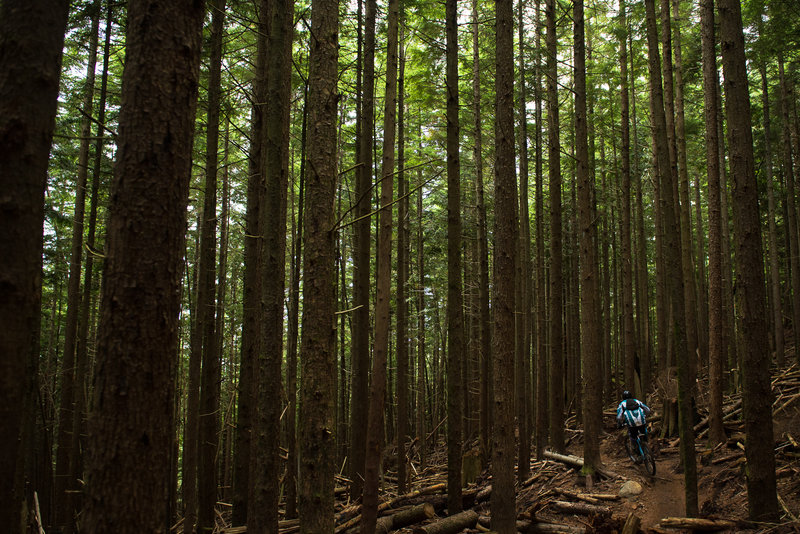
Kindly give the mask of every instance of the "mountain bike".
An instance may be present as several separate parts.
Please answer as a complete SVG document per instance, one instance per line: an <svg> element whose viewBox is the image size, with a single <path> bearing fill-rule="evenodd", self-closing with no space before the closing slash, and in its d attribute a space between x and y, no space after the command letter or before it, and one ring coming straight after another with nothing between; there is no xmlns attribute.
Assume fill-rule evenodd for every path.
<svg viewBox="0 0 800 534"><path fill-rule="evenodd" d="M656 472L656 467L655 460L646 442L647 430L645 426L641 432L637 433L635 440L635 445L631 440L629 432L626 427L625 444L627 453L631 459L636 464L642 463L648 475L654 476Z"/></svg>

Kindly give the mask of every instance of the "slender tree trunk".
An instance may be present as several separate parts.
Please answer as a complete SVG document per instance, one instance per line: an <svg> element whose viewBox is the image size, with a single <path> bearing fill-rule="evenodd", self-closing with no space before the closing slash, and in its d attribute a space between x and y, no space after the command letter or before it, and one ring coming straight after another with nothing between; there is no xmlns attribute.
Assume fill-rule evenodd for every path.
<svg viewBox="0 0 800 534"><path fill-rule="evenodd" d="M263 133L264 147L264 191L260 214L260 234L263 238L261 253L261 326L262 352L256 361L254 373L256 380L256 429L251 446L251 471L248 519L248 530L257 534L277 533L281 467L278 451L280 443L280 421L283 396L282 381L284 299L285 289L286 207L289 168L289 128L294 0L274 0L267 11L268 37L267 50L267 94Z"/></svg>
<svg viewBox="0 0 800 534"><path fill-rule="evenodd" d="M34 376L30 371L38 369L41 303L44 202L49 151L55 124L62 52L69 2L35 1L0 5L0 95L0 138L4 139L0 153L0 183L5 196L0 225L3 229L0 245L2 264L0 278L4 296L0 302L0 390L0 435L5 437L0 462L0 478L3 490L0 494L0 523L18 533L25 487L18 485L22 454L34 444L23 440L23 423L33 419L34 413L25 414L19 406L33 406Z"/></svg>
<svg viewBox="0 0 800 534"><path fill-rule="evenodd" d="M515 230L518 226L515 175L513 99L513 12L511 0L497 0L496 5L496 74L495 179L495 261L493 287L494 332L493 336L494 424L492 455L493 489L491 499L492 530L502 534L514 534L516 517L514 491L514 314L514 281L515 259L518 243Z"/></svg>
<svg viewBox="0 0 800 534"><path fill-rule="evenodd" d="M374 104L374 65L376 0L366 0L365 35L363 50L363 75L359 147L360 159L357 174L356 199L357 205L355 214L358 219L356 226L354 264L354 307L351 363L352 367L352 378L350 463L351 497L356 498L361 495L367 438L365 422L368 416L369 353L370 307L370 224L371 188L373 161Z"/></svg>
<svg viewBox="0 0 800 534"><path fill-rule="evenodd" d="M75 434L75 420L80 421L81 415L74 413L78 395L83 395L82 385L86 380L85 374L79 376L76 354L79 312L81 304L80 282L84 239L84 224L89 158L91 123L93 112L96 62L100 14L99 1L92 5L90 38L86 81L82 106L81 137L77 170L68 281L67 312L65 322L63 358L61 373L61 399L59 413L59 426L56 463L56 492L57 520L63 532L70 534L74 531L75 513L80 508L77 501L80 473L73 474L71 466L77 467L80 453L78 440L80 436Z"/></svg>
<svg viewBox="0 0 800 534"><path fill-rule="evenodd" d="M377 517L379 479L384 437L384 405L386 396L391 298L390 291L391 265L392 213L393 180L395 164L395 139L397 95L398 33L399 0L390 0L388 15L387 70L384 115L384 129L382 171L380 193L380 209L378 213L378 228L376 317L370 392L370 396L364 476L361 529L362 534L373 534Z"/></svg>
<svg viewBox="0 0 800 534"><path fill-rule="evenodd" d="M639 144L637 130L635 57L633 53L632 36L628 26L628 46L630 54L631 121L633 153L632 170L634 181L636 201L636 233L638 237L636 245L636 308L638 331L638 347L640 359L641 383L650 385L652 353L649 282L648 278L647 240L644 223L643 184L639 156ZM646 398L646 391L643 387L642 398Z"/></svg>
<svg viewBox="0 0 800 534"><path fill-rule="evenodd" d="M417 382L416 402L417 408L416 435L419 442L418 449L420 453L420 466L423 471L427 464L427 448L425 416L430 413L425 404L426 394L426 382L425 378L427 363L426 351L425 290L424 250L423 197L423 191L420 186L417 196L417 212L418 218L417 245L418 297L417 301L418 307L418 329L417 368ZM417 174L421 182L421 169ZM421 149L421 135L419 141Z"/></svg>
<svg viewBox="0 0 800 534"><path fill-rule="evenodd" d="M206 161L204 195L198 268L199 272L196 310L197 314L197 327L201 336L196 340L202 343L202 362L199 421L198 501L197 533L202 534L213 531L215 526L218 478L218 459L221 362L217 346L214 311L215 307L216 243L217 217L216 213L220 95L220 89L225 0L213 0L211 4L211 34L209 67L207 123L206 134Z"/></svg>
<svg viewBox="0 0 800 534"><path fill-rule="evenodd" d="M767 186L769 231L768 235L769 243L769 266L774 340L777 366L781 369L785 362L785 342L784 337L781 286L778 249L777 245L776 210L772 170L772 145L769 88L767 83L766 64L762 63L760 70L762 85L762 99L764 134L764 176Z"/></svg>
<svg viewBox="0 0 800 534"><path fill-rule="evenodd" d="M763 261L758 203L758 189L755 175L751 117L741 13L741 7L737 1L720 0L719 5L721 47L724 73L731 169L734 180L734 220L736 241L737 281L737 304L742 332L741 339L743 390L743 416L746 434L747 481L749 515L752 520L774 520L779 517L776 487L772 416L772 395L770 379L770 354L766 343L767 329L764 305L765 301Z"/></svg>
<svg viewBox="0 0 800 534"><path fill-rule="evenodd" d="M599 298L599 274L596 245L597 233L593 205L595 190L589 163L586 86L586 60L583 0L577 0L573 5L574 37L574 53L576 152L579 218L581 325L581 349L583 370L584 404L584 473L592 476L600 465L599 437L602 426L602 382L600 318L595 312L600 309Z"/></svg>
<svg viewBox="0 0 800 534"><path fill-rule="evenodd" d="M683 105L677 101L682 97L682 88L676 88L673 81L672 42L671 33L670 0L661 0L661 26L663 54L664 103L670 161L671 179L676 216L680 226L681 264L683 279L683 294L686 325L685 329L688 351L690 395L694 396L698 345L696 291L695 287L691 240L691 233L688 194L688 180L685 157L685 141L683 148L679 147L682 134L683 119L682 115ZM679 77L678 84L683 80ZM680 161L682 151L683 161ZM679 49L679 42L675 47Z"/></svg>
<svg viewBox="0 0 800 534"><path fill-rule="evenodd" d="M297 517L297 432L296 424L297 418L297 367L300 284L303 242L305 168L307 144L307 105L308 85L307 80L304 86L303 113L301 132L301 141L300 168L298 177L299 187L297 203L297 216L292 244L292 268L290 280L290 295L288 317L286 391L287 399L286 428L288 439L286 493L286 515L289 519ZM340 432L346 426L343 422L345 416L341 416ZM345 382L341 382L342 391L346 391ZM338 439L342 440L344 436L340 435ZM339 348L344 349L343 342ZM344 404L340 398L340 405Z"/></svg>
<svg viewBox="0 0 800 534"><path fill-rule="evenodd" d="M634 335L633 312L633 287L631 237L631 180L630 157L630 108L628 88L627 22L625 0L620 0L619 6L620 16L620 66L621 136L622 215L621 226L622 269L623 331L623 355L625 384L626 388L635 390L636 342Z"/></svg>
<svg viewBox="0 0 800 534"><path fill-rule="evenodd" d="M525 80L525 70L523 0L518 2L519 57L519 148L520 152L519 159L520 176L519 187L519 247L517 259L517 272L518 280L516 324L516 408L519 439L518 444L518 466L517 475L520 482L526 481L530 475L530 451L531 447L528 409L530 405L530 352L531 340L530 325L532 293L530 251L530 222L528 202L528 154L527 99Z"/></svg>
<svg viewBox="0 0 800 534"><path fill-rule="evenodd" d="M692 416L689 356L685 328L683 280L681 276L681 262L680 224L676 217L676 201L669 173L669 157L663 95L661 89L661 77L656 28L654 0L645 0L646 11L651 102L651 115L653 122L653 134L658 184L664 206L663 212L665 231L664 241L667 270L670 276L669 301L671 308L671 327L678 368L678 397L681 458L684 468L685 511L688 517L696 516L698 511L696 461L694 449L694 437Z"/></svg>
<svg viewBox="0 0 800 534"><path fill-rule="evenodd" d="M545 264L544 211L542 140L542 97L541 76L542 72L541 25L541 0L536 0L536 63L534 89L535 93L536 132L535 137L536 154L535 168L536 250L536 382L535 388L536 410L536 449L537 459L542 459L549 438L548 381L548 365L547 294Z"/></svg>
<svg viewBox="0 0 800 534"><path fill-rule="evenodd" d="M725 317L724 317L722 277L722 220L720 195L721 191L719 161L719 140L717 136L717 115L719 108L716 89L717 85L714 19L714 0L703 0L700 11L702 32L703 76L705 107L706 137L706 161L709 196L708 200L709 234L709 353L711 398L709 444L713 446L726 440L722 420L723 372L726 361Z"/></svg>
<svg viewBox="0 0 800 534"><path fill-rule="evenodd" d="M562 339L563 335L562 316L563 281L562 266L562 222L559 120L556 21L555 0L545 0L547 63L546 68L547 76L548 146L548 155L550 206L550 375L549 429L551 446L557 452L564 452L563 411L563 375L564 371Z"/></svg>
<svg viewBox="0 0 800 534"><path fill-rule="evenodd" d="M306 189L308 214L304 221L305 230L304 281L304 304L301 344L302 382L301 399L299 516L301 534L328 533L334 531L335 413L335 370L336 366L333 267L334 259L333 204L337 174L336 130L337 105L339 97L337 90L338 44L338 1L313 0L309 76L309 138L315 141L309 146Z"/></svg>
<svg viewBox="0 0 800 534"><path fill-rule="evenodd" d="M404 494L407 490L408 471L407 446L409 434L408 414L409 400L409 364L408 299L409 259L409 214L408 185L405 174L405 88L404 80L406 56L403 42L405 33L401 27L399 41L398 104L398 192L399 202L398 206L397 281L397 404L398 494ZM404 19L403 7L400 6L399 18Z"/></svg>
<svg viewBox="0 0 800 534"><path fill-rule="evenodd" d="M448 0L446 4L447 76L447 149L448 219L447 240L448 276L447 311L447 392L448 514L461 512L461 471L463 428L462 404L464 395L461 377L464 355L464 344L461 251L461 209L459 125L457 10L456 0Z"/></svg>
<svg viewBox="0 0 800 534"><path fill-rule="evenodd" d="M235 450L232 525L243 525L247 523L250 485L251 457L254 424L256 387L255 365L261 351L261 337L259 332L261 291L261 253L262 241L259 230L260 211L263 203L261 186L263 179L263 132L265 116L265 103L267 99L267 0L258 3L260 13L256 41L256 51L251 118L250 147L248 161L247 205L245 217L244 265L243 288L243 315L241 341L241 352ZM184 477L192 474L184 469ZM186 520L183 527L191 529ZM185 492L192 489L185 486Z"/></svg>
<svg viewBox="0 0 800 534"><path fill-rule="evenodd" d="M778 62L781 91L781 104L783 159L784 174L786 182L787 211L788 213L786 230L789 240L792 295L792 327L796 345L799 338L798 333L800 329L800 244L798 239L797 212L795 196L795 180L790 128L790 93L785 74L785 68L782 54L779 54Z"/></svg>
<svg viewBox="0 0 800 534"><path fill-rule="evenodd" d="M112 189L96 375L94 407L90 414L86 487L87 495L82 524L86 532L157 532L166 529L170 481L170 453L173 443L175 378L177 365L180 291L191 164L192 136L198 90L203 11L203 2L165 2L137 0L128 3L126 66L122 82L122 95L115 180Z"/></svg>
<svg viewBox="0 0 800 534"><path fill-rule="evenodd" d="M97 119L98 124L95 145L87 236L86 243L87 252L84 267L84 283L78 327L76 351L76 374L79 378L75 392L72 437L72 452L70 462L70 477L74 484L83 476L84 463L81 451L85 449L85 433L89 386L90 381L89 338L90 309L94 309L92 305L94 278L94 251L96 247L96 228L101 166L105 131L105 119L112 22L113 4L108 4L105 25L105 38L98 114ZM83 507L80 502L72 507L77 511Z"/></svg>
<svg viewBox="0 0 800 534"><path fill-rule="evenodd" d="M477 215L479 310L479 337L481 361L481 400L480 417L481 441L484 452L488 454L491 430L491 404L490 400L491 368L491 339L489 295L488 241L487 232L486 209L484 198L484 184L482 142L482 123L480 77L479 26L478 0L472 0L472 6L473 98L474 130L475 139L474 158L476 165L476 193Z"/></svg>

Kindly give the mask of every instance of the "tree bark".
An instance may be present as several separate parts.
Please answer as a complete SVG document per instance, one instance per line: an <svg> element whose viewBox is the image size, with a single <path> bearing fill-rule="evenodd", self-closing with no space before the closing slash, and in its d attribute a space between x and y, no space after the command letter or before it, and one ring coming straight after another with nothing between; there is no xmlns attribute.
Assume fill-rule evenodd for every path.
<svg viewBox="0 0 800 534"><path fill-rule="evenodd" d="M211 4L210 50L206 131L206 148L205 177L198 270L197 313L196 325L201 335L195 340L202 345L202 362L198 443L199 460L198 465L198 502L197 533L202 534L212 532L215 526L218 478L218 445L221 368L220 354L217 350L215 319L216 234L217 230L217 183L221 71L225 0L213 0Z"/></svg>
<svg viewBox="0 0 800 534"><path fill-rule="evenodd" d="M520 172L519 187L519 249L517 255L517 270L516 335L516 407L518 431L518 463L517 476L520 483L528 479L530 472L530 452L531 446L529 422L529 410L531 393L530 382L530 358L531 336L530 327L532 292L530 250L530 223L528 193L528 148L527 99L525 79L525 57L523 8L524 1L520 1L518 5L519 67L518 101L519 109L519 168Z"/></svg>
<svg viewBox="0 0 800 534"><path fill-rule="evenodd" d="M536 128L535 133L535 183L536 251L536 359L536 381L535 388L536 410L536 458L541 459L549 439L548 381L548 352L547 297L545 262L543 173L542 142L542 92L541 81L542 65L541 36L542 32L541 9L541 0L536 0L536 63L534 89L535 97Z"/></svg>
<svg viewBox="0 0 800 534"><path fill-rule="evenodd" d="M555 0L545 0L547 63L546 61L548 128L548 157L550 201L550 329L550 375L549 422L550 444L558 453L565 449L563 426L563 392L564 368L562 339L563 335L562 316L563 309L562 238L562 221L559 119L556 22Z"/></svg>
<svg viewBox="0 0 800 534"><path fill-rule="evenodd" d="M256 386L255 365L261 351L260 319L261 281L261 253L262 241L259 230L260 213L263 202L262 193L264 148L262 135L266 111L265 106L267 99L267 1L261 1L258 6L260 12L256 35L256 51L251 118L250 148L248 162L247 202L245 222L242 330L235 450L232 522L234 526L247 524L250 485L251 453L253 438L254 418L256 411Z"/></svg>
<svg viewBox="0 0 800 534"><path fill-rule="evenodd" d="M169 497L175 378L178 349L178 321L193 132L198 86L203 13L203 3L136 0L128 3L126 67L123 75L117 158L109 219L105 279L101 306L94 408L90 414L84 528L89 532L152 532L167 529L166 502Z"/></svg>
<svg viewBox="0 0 800 534"><path fill-rule="evenodd" d="M599 444L600 432L602 428L602 376L600 319L596 312L599 308L599 274L596 245L597 239L596 219L593 207L595 193L593 177L589 168L589 158L586 91L586 60L583 0L577 0L573 5L574 39L574 54L576 154L579 218L581 329L581 350L583 369L584 405L584 474L592 475L601 462Z"/></svg>
<svg viewBox="0 0 800 534"><path fill-rule="evenodd" d="M726 364L727 346L726 348L722 276L722 237L721 190L719 160L719 140L717 136L717 116L719 108L716 89L718 85L715 46L714 9L713 0L704 0L701 4L701 12L703 75L706 133L706 160L708 192L709 245L709 351L711 402L709 444L715 445L724 441L725 436L722 419L723 370Z"/></svg>
<svg viewBox="0 0 800 534"><path fill-rule="evenodd" d="M34 445L23 441L22 429L24 421L33 419L33 413L24 414L20 407L31 405L35 375L28 372L37 368L39 353L44 206L49 151L55 123L62 53L69 1L52 2L39 0L22 3L3 3L0 7L0 137L0 182L3 193L0 225L4 230L0 239L1 258L0 281L4 296L0 304L0 352L4 355L0 362L0 430L5 438L0 459L0 478L3 490L0 494L0 523L16 529L20 524L24 487L16 485L20 454Z"/></svg>
<svg viewBox="0 0 800 534"><path fill-rule="evenodd" d="M358 498L362 491L367 438L365 422L368 418L369 370L370 354L369 350L370 330L370 253L371 247L370 238L371 186L373 171L373 137L375 116L374 87L374 73L376 0L366 0L365 35L363 50L363 73L359 149L360 159L357 174L356 197L357 206L355 212L357 219L354 243L354 305L351 364L352 374L350 465L351 497Z"/></svg>
<svg viewBox="0 0 800 534"><path fill-rule="evenodd" d="M315 141L309 146L306 189L308 214L304 222L306 253L304 257L304 306L301 344L302 380L301 400L299 513L301 534L332 532L334 528L335 419L335 378L336 356L334 348L335 329L333 287L334 240L333 229L333 202L337 175L336 126L338 95L336 82L338 63L338 2L329 0L313 0L309 79L309 138Z"/></svg>
<svg viewBox="0 0 800 534"><path fill-rule="evenodd" d="M398 493L404 494L407 490L408 468L407 447L409 435L408 411L409 403L409 368L408 293L410 241L408 214L409 214L408 184L405 174L405 94L404 78L406 57L403 43L405 32L401 30L400 39L398 82L398 152L397 160L398 168L398 190L399 202L398 206L397 281L397 342L397 413ZM399 19L404 20L404 9L400 5Z"/></svg>
<svg viewBox="0 0 800 534"><path fill-rule="evenodd" d="M55 478L56 511L57 521L64 532L71 534L74 530L74 521L76 509L75 490L78 483L72 476L70 463L77 461L74 436L74 429L76 396L83 393L80 383L85 381L85 377L79 377L76 372L76 351L78 324L78 312L81 304L80 283L83 249L84 227L91 124L93 109L96 62L100 14L99 3L92 6L88 64L82 105L81 136L77 170L67 293L67 310L64 328L64 345L60 377L61 393Z"/></svg>
<svg viewBox="0 0 800 534"><path fill-rule="evenodd" d="M267 82L264 124L262 132L264 143L263 163L264 189L259 225L262 238L261 259L261 329L262 351L255 364L254 375L256 379L256 429L251 446L251 471L248 519L248 526L255 534L278 532L278 504L280 493L281 462L278 455L283 394L282 380L284 299L285 289L286 207L289 168L289 127L294 0L274 0L266 11L268 26L266 72Z"/></svg>
<svg viewBox="0 0 800 534"><path fill-rule="evenodd" d="M457 0L447 0L446 5L446 48L447 124L447 204L447 259L448 266L447 319L448 328L447 341L447 411L448 493L449 497L448 512L452 514L461 512L461 472L463 421L462 407L464 394L461 377L464 355L464 344L461 251L461 210L459 124L457 13Z"/></svg>
<svg viewBox="0 0 800 534"><path fill-rule="evenodd" d="M365 459L361 530L363 534L372 534L375 529L378 501L379 472L381 468L384 434L384 407L386 396L391 302L390 287L391 269L392 205L395 159L395 140L397 93L397 64L399 0L391 0L388 8L387 65L384 117L383 155L380 194L380 209L378 213L378 232L375 322L375 330L370 391L370 405L367 428L367 442Z"/></svg>
<svg viewBox="0 0 800 534"><path fill-rule="evenodd" d="M479 32L478 4L477 0L472 0L473 104L475 139L474 158L476 165L477 236L478 242L479 312L481 364L481 400L480 419L481 439L484 450L488 455L491 431L491 404L490 400L491 380L491 338L489 296L489 269L486 206L484 198L484 178L483 169L480 73Z"/></svg>
<svg viewBox="0 0 800 534"><path fill-rule="evenodd" d="M738 1L719 0L721 46L724 72L729 144L731 151L731 170L734 177L734 220L736 240L735 244L737 267L737 311L740 317L743 390L743 416L746 434L747 481L749 515L752 520L774 520L779 517L777 501L772 416L772 395L770 379L770 354L766 343L767 331L764 306L765 298L764 289L763 260L758 203L758 189L755 175L751 118L741 13L741 7Z"/></svg>
<svg viewBox="0 0 800 534"><path fill-rule="evenodd" d="M496 4L496 77L495 174L495 206L494 255L493 304L494 322L493 345L494 365L493 369L494 387L492 464L493 490L491 498L492 529L502 534L514 534L516 517L514 491L514 333L514 276L517 245L517 207L515 175L513 101L513 13L511 0L498 0Z"/></svg>
<svg viewBox="0 0 800 534"><path fill-rule="evenodd" d="M631 180L630 157L630 108L628 86L627 21L625 0L620 0L619 8L620 16L620 47L619 51L620 65L621 139L621 167L622 187L621 196L622 200L621 237L621 244L623 320L623 356L624 382L627 388L641 395L635 388L636 346L633 318L633 290L631 228Z"/></svg>
<svg viewBox="0 0 800 534"><path fill-rule="evenodd" d="M473 510L467 510L462 512L437 521L423 527L418 527L413 530L414 534L454 534L466 529L474 527L478 520L478 514ZM517 532L515 522L512 522L513 532ZM493 516L493 528L494 526L494 514Z"/></svg>
<svg viewBox="0 0 800 534"><path fill-rule="evenodd" d="M773 336L777 367L782 368L785 362L785 341L784 336L779 253L777 245L776 208L772 169L772 147L769 88L767 81L766 64L762 62L760 66L764 133L764 177L767 187L769 230L768 234L769 246L769 264Z"/></svg>

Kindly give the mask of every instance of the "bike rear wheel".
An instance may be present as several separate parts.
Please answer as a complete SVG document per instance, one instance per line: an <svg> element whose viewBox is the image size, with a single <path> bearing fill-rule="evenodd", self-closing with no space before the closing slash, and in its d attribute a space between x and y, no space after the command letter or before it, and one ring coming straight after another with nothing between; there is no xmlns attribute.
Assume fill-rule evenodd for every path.
<svg viewBox="0 0 800 534"><path fill-rule="evenodd" d="M643 463L646 471L650 476L654 476L656 472L656 466L654 458L648 447L645 443L640 443L643 455Z"/></svg>

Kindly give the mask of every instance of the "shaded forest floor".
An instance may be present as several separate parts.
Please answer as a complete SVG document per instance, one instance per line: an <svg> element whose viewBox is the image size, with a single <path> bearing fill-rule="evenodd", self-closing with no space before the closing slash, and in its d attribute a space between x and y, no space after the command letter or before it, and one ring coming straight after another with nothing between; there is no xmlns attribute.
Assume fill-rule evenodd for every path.
<svg viewBox="0 0 800 534"><path fill-rule="evenodd" d="M691 531L671 524L669 518L684 517L684 488L678 438L660 437L660 414L663 401L658 392L648 400L656 415L651 426L650 444L656 458L657 472L653 477L646 474L642 466L633 464L625 451L626 431L616 429L613 406L606 407L601 447L604 468L611 476L592 481L580 476L579 470L565 462L549 458L531 461L531 477L516 487L519 532L611 533L616 532L674 533ZM776 460L776 471L782 519L780 523L756 525L747 524L747 497L745 479L744 436L740 419L741 395L733 395L725 399L727 442L711 450L705 445L703 417L707 414L707 386L699 383L697 439L696 444L700 517L717 521L715 531L733 532L800 533L800 369L795 365L776 372L773 377ZM421 528L446 516L446 447L442 442L428 458L428 467L419 473L418 457L413 459L415 473L407 495L397 495L396 474L389 467L384 474L381 516L386 517L427 502L436 516L406 527L389 528L400 533L426 532ZM476 511L478 522L462 532L489 532L491 479L489 471L485 469L464 490L464 508ZM346 492L337 490L336 534L358 532L358 505L346 502ZM582 431L573 424L574 418L568 419L568 453L575 456L582 455ZM300 529L295 519L280 522L281 534L293 534ZM247 532L242 528L226 528L221 520L218 531L228 534ZM638 530L624 524L635 516L639 521ZM620 495L631 488L636 495Z"/></svg>

